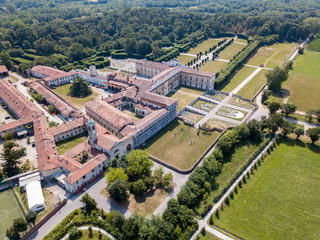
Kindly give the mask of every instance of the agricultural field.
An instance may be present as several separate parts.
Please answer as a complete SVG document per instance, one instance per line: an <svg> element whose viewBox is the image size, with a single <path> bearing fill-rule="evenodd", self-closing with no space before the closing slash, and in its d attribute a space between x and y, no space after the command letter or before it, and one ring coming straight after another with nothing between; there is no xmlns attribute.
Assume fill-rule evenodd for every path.
<svg viewBox="0 0 320 240"><path fill-rule="evenodd" d="M248 65L260 66L259 65L263 63L265 67L272 68L277 65L281 65L291 54L297 47L298 45L295 43L277 43L270 46L263 47L259 49L257 53L248 61Z"/></svg>
<svg viewBox="0 0 320 240"><path fill-rule="evenodd" d="M99 94L94 90L96 89L92 88L93 92L91 95L84 98L72 97L69 95L69 91L71 84L66 84L64 85L59 86L55 89L51 89L52 91L56 93L60 96L65 100L71 104L75 107L79 109L82 108L85 103L97 98Z"/></svg>
<svg viewBox="0 0 320 240"><path fill-rule="evenodd" d="M219 84L219 90L226 92L230 92L233 90L242 82L251 74L255 71L255 68L246 66L244 66L227 82L222 84Z"/></svg>
<svg viewBox="0 0 320 240"><path fill-rule="evenodd" d="M6 229L10 228L12 226L14 219L21 217L24 217L22 212L23 210L18 203L14 197L12 191L14 190L10 189L7 189L9 190L0 191L0 240L4 240L7 239L6 236Z"/></svg>
<svg viewBox="0 0 320 240"><path fill-rule="evenodd" d="M239 44L234 42L228 46L220 53L219 52L219 57L222 59L230 60L233 59L234 55L235 55L239 52L244 48L247 46L243 44Z"/></svg>
<svg viewBox="0 0 320 240"><path fill-rule="evenodd" d="M215 197L220 195L228 185L228 184L236 178L241 170L242 169L249 164L250 159L264 142L266 139L262 140L264 141L258 142L255 140L248 140L238 143L236 146L224 160L224 163L222 167L221 174L216 178L218 188L211 192L210 193L208 198L208 202L212 202ZM204 207L204 203L203 201L196 210L197 214L198 213L202 212Z"/></svg>
<svg viewBox="0 0 320 240"><path fill-rule="evenodd" d="M222 40L214 39L209 39L204 41L203 42L198 44L196 47L192 48L188 51L188 54L192 54L197 55L197 53L202 52L204 55L205 51L209 51L210 48L217 44L218 44L219 40L220 41Z"/></svg>
<svg viewBox="0 0 320 240"><path fill-rule="evenodd" d="M169 93L167 96L177 100L178 102L177 112L181 111L181 110L187 106L193 101L203 94L204 92L204 91L196 89L188 88L184 87L180 87L174 92Z"/></svg>
<svg viewBox="0 0 320 240"><path fill-rule="evenodd" d="M237 94L240 95L245 98L250 99L254 97L254 96L261 88L267 81L265 74L267 70L263 69L254 77L242 88L240 90Z"/></svg>
<svg viewBox="0 0 320 240"><path fill-rule="evenodd" d="M216 60L214 61L209 61L204 65L202 65L199 69L203 71L205 71L213 73L218 73L220 70L225 68L228 64L228 62L220 61L216 61Z"/></svg>
<svg viewBox="0 0 320 240"><path fill-rule="evenodd" d="M316 52L308 51L304 51L304 54L299 56L293 66L293 70L291 71L298 73L312 75L316 76L320 76L320 69L319 65L320 61L320 53Z"/></svg>
<svg viewBox="0 0 320 240"><path fill-rule="evenodd" d="M316 38L308 45L307 49L311 51L315 51L320 52L320 38Z"/></svg>
<svg viewBox="0 0 320 240"><path fill-rule="evenodd" d="M195 57L182 54L179 54L181 55L177 57L177 60L183 65L187 65L187 63L193 60L194 58L195 60Z"/></svg>
<svg viewBox="0 0 320 240"><path fill-rule="evenodd" d="M197 134L199 130L195 128L185 125L182 121L174 120L149 140L147 142L145 148L148 153L168 163L181 169L188 169L194 165L194 164L202 154L218 136L221 133L217 132L207 132L200 129L199 135Z"/></svg>
<svg viewBox="0 0 320 240"><path fill-rule="evenodd" d="M319 224L320 220L320 190L319 186L320 182L320 147L306 144L301 141L289 140L282 140L281 142L250 177L238 192L230 202L229 206L225 206L223 211L219 210L219 217L213 216L213 223L219 227L224 229L244 239L271 239L318 239L320 234Z"/></svg>

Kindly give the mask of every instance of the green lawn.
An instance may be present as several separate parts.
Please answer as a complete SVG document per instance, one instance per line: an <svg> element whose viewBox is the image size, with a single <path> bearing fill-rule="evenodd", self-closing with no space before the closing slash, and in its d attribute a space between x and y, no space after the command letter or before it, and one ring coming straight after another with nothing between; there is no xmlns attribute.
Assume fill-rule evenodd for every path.
<svg viewBox="0 0 320 240"><path fill-rule="evenodd" d="M265 75L265 74L267 70L263 69L260 72L246 84L237 94L249 99L253 98L254 96L266 82L267 81Z"/></svg>
<svg viewBox="0 0 320 240"><path fill-rule="evenodd" d="M230 92L233 90L243 81L251 74L255 71L255 68L245 66L240 69L242 70L237 71L237 73L227 82L223 84L225 85L219 84L219 90L226 92Z"/></svg>
<svg viewBox="0 0 320 240"><path fill-rule="evenodd" d="M57 143L57 148L59 156L60 155L64 153L81 143L87 139L87 136L81 136L79 135L63 141Z"/></svg>
<svg viewBox="0 0 320 240"><path fill-rule="evenodd" d="M238 43L236 42L241 43L246 43L246 45L248 41L244 39L237 38L234 42Z"/></svg>
<svg viewBox="0 0 320 240"><path fill-rule="evenodd" d="M320 38L316 38L308 45L307 49L311 51L315 51L320 52Z"/></svg>
<svg viewBox="0 0 320 240"><path fill-rule="evenodd" d="M277 43L270 46L260 48L256 54L248 61L248 64L258 66L263 63L265 67L272 68L277 65L281 65L290 55L295 49L296 49L297 45L296 43Z"/></svg>
<svg viewBox="0 0 320 240"><path fill-rule="evenodd" d="M234 55L235 55L239 52L244 48L247 46L243 44L239 44L234 42L228 46L220 53L219 52L219 57L222 59L230 60L233 59Z"/></svg>
<svg viewBox="0 0 320 240"><path fill-rule="evenodd" d="M221 133L217 132L213 132L209 133L201 130L199 136L197 135L198 129L185 125L182 121L174 120L169 125L164 128L147 142L145 148L148 153L162 160L179 168L183 169L187 169L194 165L194 164L198 159L201 155L210 145L217 137Z"/></svg>
<svg viewBox="0 0 320 240"><path fill-rule="evenodd" d="M92 88L93 92L91 95L84 98L70 97L72 96L68 95L71 84L72 83L68 84L67 84L59 86L55 89L50 89L59 95L64 99L75 107L78 108L82 108L84 104L85 103L97 98L98 97L98 93Z"/></svg>
<svg viewBox="0 0 320 240"><path fill-rule="evenodd" d="M320 64L319 66L320 60L320 52L304 51L304 54L299 56L294 64L293 69L292 71L297 73L310 74L308 75L320 76Z"/></svg>
<svg viewBox="0 0 320 240"><path fill-rule="evenodd" d="M291 140L286 140L281 143L264 161L238 193L234 195L234 200L231 200L230 207L225 207L223 211L219 211L219 220L214 216L213 220L214 224L244 239L251 240L262 239L319 239L320 233L319 223L320 219L320 148L315 146L307 145L311 148L306 147L304 143Z"/></svg>
<svg viewBox="0 0 320 240"><path fill-rule="evenodd" d="M191 56L180 54L181 55L177 57L177 60L183 65L188 65L186 64L194 59L196 58Z"/></svg>
<svg viewBox="0 0 320 240"><path fill-rule="evenodd" d="M201 100L199 100L193 104L193 107L195 107L204 111L209 112L218 104L210 103L212 102L208 102Z"/></svg>
<svg viewBox="0 0 320 240"><path fill-rule="evenodd" d="M194 54L195 55L200 52L203 52L201 53L205 54L205 51L209 51L210 48L217 44L220 40L214 39L209 39L207 40L206 40L199 44L194 48L191 48L188 53L190 54Z"/></svg>
<svg viewBox="0 0 320 240"><path fill-rule="evenodd" d="M201 233L198 234L196 239L199 240L219 240L221 239L217 237L206 231L204 235Z"/></svg>
<svg viewBox="0 0 320 240"><path fill-rule="evenodd" d="M187 106L193 101L203 94L204 91L203 90L193 89L194 88L179 87L176 92L172 92L167 95L167 96L177 100L178 102L178 106L177 110L178 112L182 110L183 108Z"/></svg>
<svg viewBox="0 0 320 240"><path fill-rule="evenodd" d="M237 144L237 146L231 151L229 155L224 158L224 162L221 173L216 179L218 188L210 193L208 200L208 202L213 202L214 197L221 195L226 187L228 187L228 184L236 178L239 173L239 171L249 164L250 158L263 142L259 142L252 140L247 140ZM197 213L201 213L204 207L204 202L202 201L200 205L196 210Z"/></svg>
<svg viewBox="0 0 320 240"><path fill-rule="evenodd" d="M219 61L210 61L212 60L208 61L205 65L203 65L199 68L200 70L214 73L218 73L221 69L225 68L228 64L227 62Z"/></svg>

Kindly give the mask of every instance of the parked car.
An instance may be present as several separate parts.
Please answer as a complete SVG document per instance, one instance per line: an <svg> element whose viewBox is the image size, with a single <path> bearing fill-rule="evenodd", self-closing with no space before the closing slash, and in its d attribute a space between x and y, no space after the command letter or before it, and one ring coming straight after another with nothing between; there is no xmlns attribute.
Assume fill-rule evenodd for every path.
<svg viewBox="0 0 320 240"><path fill-rule="evenodd" d="M35 147L35 142L34 141L31 143L32 147Z"/></svg>
<svg viewBox="0 0 320 240"><path fill-rule="evenodd" d="M5 119L6 120L12 118L10 116L6 116Z"/></svg>

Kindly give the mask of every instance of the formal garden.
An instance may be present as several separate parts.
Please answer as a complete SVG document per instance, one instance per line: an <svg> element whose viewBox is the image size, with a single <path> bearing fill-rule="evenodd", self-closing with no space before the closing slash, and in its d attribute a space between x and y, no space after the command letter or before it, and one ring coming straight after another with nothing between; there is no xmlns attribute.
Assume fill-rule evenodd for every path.
<svg viewBox="0 0 320 240"><path fill-rule="evenodd" d="M240 121L249 113L238 109L237 109L225 106L223 106L216 112L216 116L217 115L225 117L236 120Z"/></svg>
<svg viewBox="0 0 320 240"><path fill-rule="evenodd" d="M320 166L319 157L320 149L319 145L313 145L300 140L296 140L291 138L279 138L268 153L270 153L256 169L234 191L220 209L212 216L211 223L244 239L317 239L320 233L318 226L320 214L318 205L320 193L318 187L320 180Z"/></svg>
<svg viewBox="0 0 320 240"><path fill-rule="evenodd" d="M179 119L181 119L184 123L188 124L193 125L199 122L204 116L204 115L198 113L192 112L186 109L179 115Z"/></svg>
<svg viewBox="0 0 320 240"><path fill-rule="evenodd" d="M210 102L205 101L201 99L198 100L194 103L191 105L196 108L197 108L206 112L210 112L216 105L217 107L217 104Z"/></svg>

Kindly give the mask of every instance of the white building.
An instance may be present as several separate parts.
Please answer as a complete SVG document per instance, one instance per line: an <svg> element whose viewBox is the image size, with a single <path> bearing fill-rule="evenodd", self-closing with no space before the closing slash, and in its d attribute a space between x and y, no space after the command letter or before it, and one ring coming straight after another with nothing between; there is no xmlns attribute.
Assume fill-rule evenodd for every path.
<svg viewBox="0 0 320 240"><path fill-rule="evenodd" d="M46 207L43 195L40 181L34 181L26 185L26 191L28 203L28 206L30 211L39 211L45 208Z"/></svg>

